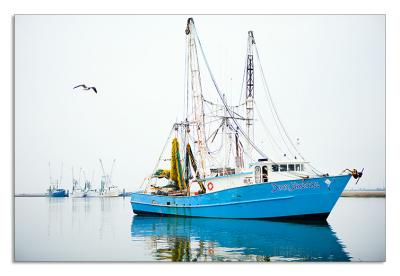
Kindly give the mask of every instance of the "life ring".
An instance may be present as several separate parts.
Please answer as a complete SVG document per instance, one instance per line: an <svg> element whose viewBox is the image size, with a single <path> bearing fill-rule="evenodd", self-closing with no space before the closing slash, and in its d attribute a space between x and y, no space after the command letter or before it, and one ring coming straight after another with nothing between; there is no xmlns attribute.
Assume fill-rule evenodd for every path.
<svg viewBox="0 0 400 276"><path fill-rule="evenodd" d="M207 186L208 190L212 191L214 187L213 183L212 182L208 182Z"/></svg>

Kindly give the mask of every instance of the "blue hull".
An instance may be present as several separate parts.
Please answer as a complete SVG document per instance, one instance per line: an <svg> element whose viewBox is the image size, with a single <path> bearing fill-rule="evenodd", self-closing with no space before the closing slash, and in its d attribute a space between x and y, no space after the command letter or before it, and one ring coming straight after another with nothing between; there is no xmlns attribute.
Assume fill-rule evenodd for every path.
<svg viewBox="0 0 400 276"><path fill-rule="evenodd" d="M178 216L220 218L257 219L299 219L326 220L349 180L351 175L343 175L341 176L325 177L264 183L229 189L221 191L194 196L168 196L152 195L140 193L133 193L131 196L131 201L133 212L140 215Z"/></svg>
<svg viewBox="0 0 400 276"><path fill-rule="evenodd" d="M49 194L50 197L66 197L66 191L63 189L58 189L51 191Z"/></svg>

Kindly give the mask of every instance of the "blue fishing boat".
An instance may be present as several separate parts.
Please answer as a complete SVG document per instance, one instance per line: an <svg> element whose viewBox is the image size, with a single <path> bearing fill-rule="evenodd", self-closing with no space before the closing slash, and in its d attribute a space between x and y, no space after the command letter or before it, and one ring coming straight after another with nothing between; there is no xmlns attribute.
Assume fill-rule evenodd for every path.
<svg viewBox="0 0 400 276"><path fill-rule="evenodd" d="M61 170L60 179L53 179L51 171L51 165L49 161L50 184L50 186L49 186L47 195L50 197L67 197L68 195L68 194L65 189L59 188L59 185L61 185L63 168L63 164L61 164Z"/></svg>
<svg viewBox="0 0 400 276"><path fill-rule="evenodd" d="M131 200L133 212L139 215L180 216L217 218L326 220L352 175L358 181L364 172L347 169L332 175L319 171L305 159L289 135L278 115L264 76L253 32L248 32L246 60L242 91L245 89L245 98L240 97L238 105L229 105L224 94L219 88L208 62L196 30L193 19L189 17L185 31L187 48L186 65L186 82L184 104L185 109L182 121L174 124L153 172L146 178L138 192L132 193ZM276 145L279 156L270 157L257 145L254 133L255 122L264 122L262 115L256 104L254 75L255 63L260 68L259 72L274 122L271 126L275 126L279 134L281 145L286 146L285 151L271 135L270 143ZM198 55L199 50L216 91L216 96L203 94ZM254 108L259 113L256 121L254 114ZM266 133L271 133L263 123Z"/></svg>
<svg viewBox="0 0 400 276"><path fill-rule="evenodd" d="M49 194L50 197L66 197L67 195L66 190L64 189L54 189L50 191Z"/></svg>
<svg viewBox="0 0 400 276"><path fill-rule="evenodd" d="M225 261L229 260L248 261L335 261L350 261L351 259L333 230L327 222L318 224L306 224L283 222L274 222L263 220L215 219L211 218L169 217L152 217L134 216L131 226L131 235L133 240L149 241L151 254L156 260L173 261Z"/></svg>

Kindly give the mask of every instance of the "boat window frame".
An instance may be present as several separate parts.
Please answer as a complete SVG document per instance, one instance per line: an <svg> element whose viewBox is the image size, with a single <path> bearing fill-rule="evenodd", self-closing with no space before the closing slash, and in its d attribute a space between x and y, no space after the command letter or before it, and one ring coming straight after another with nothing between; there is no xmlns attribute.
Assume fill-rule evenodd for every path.
<svg viewBox="0 0 400 276"><path fill-rule="evenodd" d="M263 165L261 169L261 179L263 183L266 182L268 182L268 174L269 166L267 165Z"/></svg>
<svg viewBox="0 0 400 276"><path fill-rule="evenodd" d="M272 172L279 172L279 165L277 164L272 164L271 167Z"/></svg>
<svg viewBox="0 0 400 276"><path fill-rule="evenodd" d="M261 166L255 166L254 171L254 179L255 183L261 183L262 177L262 171Z"/></svg>
<svg viewBox="0 0 400 276"><path fill-rule="evenodd" d="M279 171L282 172L287 172L288 170L288 166L287 165L289 164L280 164L279 167ZM284 170L282 170L282 168L287 168Z"/></svg>
<svg viewBox="0 0 400 276"><path fill-rule="evenodd" d="M289 172L290 171L295 171L295 164L291 163L293 164L288 164L287 168ZM292 166L292 170L291 168Z"/></svg>

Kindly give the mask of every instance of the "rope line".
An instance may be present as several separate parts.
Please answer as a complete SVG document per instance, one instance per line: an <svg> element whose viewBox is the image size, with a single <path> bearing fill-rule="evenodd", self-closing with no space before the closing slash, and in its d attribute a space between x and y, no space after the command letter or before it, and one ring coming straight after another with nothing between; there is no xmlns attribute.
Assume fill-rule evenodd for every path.
<svg viewBox="0 0 400 276"><path fill-rule="evenodd" d="M196 38L205 63L211 78L220 98L230 116L231 116L233 121L242 135L248 142L262 157L267 158L267 155L256 146L242 129L239 123L237 122L228 106L216 82L214 75L213 75L207 59L204 52L201 42L198 36L197 30L194 24L193 25L193 29L195 33L195 38Z"/></svg>

